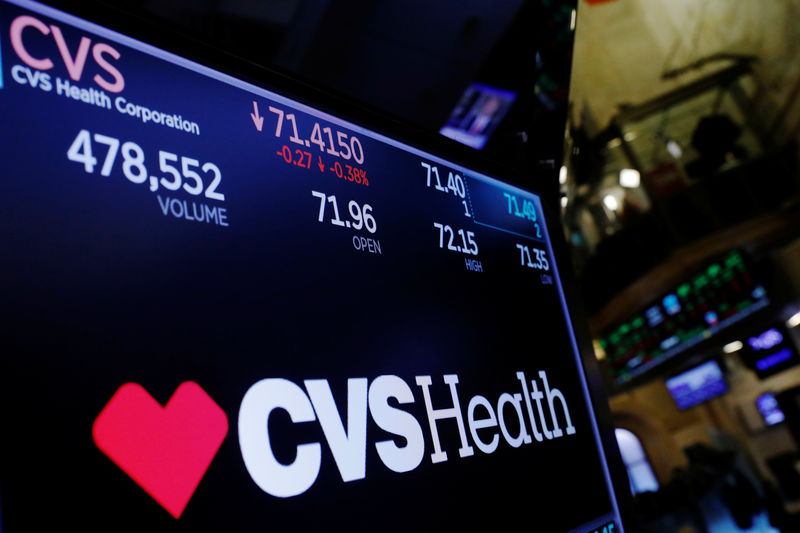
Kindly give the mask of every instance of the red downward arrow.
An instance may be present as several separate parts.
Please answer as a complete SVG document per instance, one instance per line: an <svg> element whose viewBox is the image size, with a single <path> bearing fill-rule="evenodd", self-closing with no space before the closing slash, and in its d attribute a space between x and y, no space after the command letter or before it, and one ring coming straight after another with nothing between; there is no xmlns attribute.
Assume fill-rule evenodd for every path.
<svg viewBox="0 0 800 533"><path fill-rule="evenodd" d="M318 156L318 165L320 169L321 173L322 171L323 173L325 168L320 155Z"/></svg>
<svg viewBox="0 0 800 533"><path fill-rule="evenodd" d="M259 116L257 102L253 101L254 112L250 114L256 127L259 132L262 131L263 124L264 120L264 117Z"/></svg>

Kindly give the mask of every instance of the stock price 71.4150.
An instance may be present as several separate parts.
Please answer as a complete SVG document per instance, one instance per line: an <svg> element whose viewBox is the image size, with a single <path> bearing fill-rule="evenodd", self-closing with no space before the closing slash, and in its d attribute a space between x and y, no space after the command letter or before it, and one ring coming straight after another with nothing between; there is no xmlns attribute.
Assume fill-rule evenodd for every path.
<svg viewBox="0 0 800 533"><path fill-rule="evenodd" d="M291 128L289 136L289 141L298 145L309 147L313 144L318 146L320 151L345 160L351 160L360 165L364 163L365 157L363 148L359 139L355 136L350 136L345 132L339 131L335 132L329 127L321 127L319 123L315 122L309 138L305 139L301 138L298 129L296 117L293 113L286 113L280 108L269 106L269 111L277 115L275 137L281 138L285 122L289 124Z"/></svg>

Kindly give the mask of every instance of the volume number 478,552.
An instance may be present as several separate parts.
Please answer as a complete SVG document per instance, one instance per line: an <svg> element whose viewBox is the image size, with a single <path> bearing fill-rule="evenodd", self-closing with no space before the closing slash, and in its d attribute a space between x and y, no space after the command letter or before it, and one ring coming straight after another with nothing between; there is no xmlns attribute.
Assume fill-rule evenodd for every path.
<svg viewBox="0 0 800 533"><path fill-rule="evenodd" d="M176 154L162 150L158 151L159 171L161 177L150 174L145 164L145 152L139 145L132 141L122 142L116 138L97 133L92 134L87 130L81 130L72 143L67 152L68 159L83 165L86 173L93 173L98 163L98 158L94 156L93 149L99 145L105 148L105 155L100 171L101 176L110 176L117 160L117 156L120 152L122 156L121 170L124 176L133 183L142 184L149 180L150 190L154 192L160 187L173 191L181 189L192 195L203 195L211 200L224 201L226 196L217 190L221 182L222 176L219 167L213 163L207 162L201 165L199 160L188 157L180 157Z"/></svg>

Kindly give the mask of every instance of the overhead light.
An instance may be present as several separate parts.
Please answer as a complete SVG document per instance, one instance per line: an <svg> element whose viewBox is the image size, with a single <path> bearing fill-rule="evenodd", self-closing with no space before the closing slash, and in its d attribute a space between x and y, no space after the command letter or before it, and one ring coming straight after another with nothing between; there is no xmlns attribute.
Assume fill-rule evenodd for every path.
<svg viewBox="0 0 800 533"><path fill-rule="evenodd" d="M727 354L733 353L742 349L743 347L743 343L737 340L729 343L723 346L723 352Z"/></svg>
<svg viewBox="0 0 800 533"><path fill-rule="evenodd" d="M593 340L593 347L596 358L598 361L602 361L606 357L606 353L602 346L601 345L598 340Z"/></svg>
<svg viewBox="0 0 800 533"><path fill-rule="evenodd" d="M607 194L603 199L603 203L608 209L612 211L616 211L619 207L619 202L616 197L612 194Z"/></svg>
<svg viewBox="0 0 800 533"><path fill-rule="evenodd" d="M559 173L559 182L562 186L566 183L567 179L567 170L566 166L561 166Z"/></svg>
<svg viewBox="0 0 800 533"><path fill-rule="evenodd" d="M796 327L800 324L800 312L798 312L793 315L787 320L786 325L791 328Z"/></svg>
<svg viewBox="0 0 800 533"><path fill-rule="evenodd" d="M619 182L621 186L628 188L639 188L641 180L639 171L632 169L627 168L621 170L619 174Z"/></svg>
<svg viewBox="0 0 800 533"><path fill-rule="evenodd" d="M576 17L577 13L575 9L572 9L571 13L570 26L570 30L574 30L576 26Z"/></svg>
<svg viewBox="0 0 800 533"><path fill-rule="evenodd" d="M670 139L666 144L666 149L670 154L673 158L677 159L681 158L683 154L681 146L674 140Z"/></svg>
<svg viewBox="0 0 800 533"><path fill-rule="evenodd" d="M624 135L624 139L626 142L630 142L636 139L638 137L637 136L635 132L626 132Z"/></svg>
<svg viewBox="0 0 800 533"><path fill-rule="evenodd" d="M561 200L561 207L565 209L568 203L568 199L566 196L562 196L560 202Z"/></svg>

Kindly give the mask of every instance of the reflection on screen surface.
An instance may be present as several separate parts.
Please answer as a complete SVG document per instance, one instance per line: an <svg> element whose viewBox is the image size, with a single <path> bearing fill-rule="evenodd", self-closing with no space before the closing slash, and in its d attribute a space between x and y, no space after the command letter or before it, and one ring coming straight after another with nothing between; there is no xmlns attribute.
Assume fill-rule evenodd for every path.
<svg viewBox="0 0 800 533"><path fill-rule="evenodd" d="M2 458L2 521L8 531L51 528L66 521L89 530L195 527L236 531L257 524L304 529L455 529L481 517L500 527L534 522L547 531L590 531L620 520L539 197L366 128L39 4L20 1L0 4L3 140L0 146L5 224L4 274L2 396L8 438Z"/></svg>

